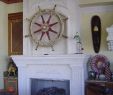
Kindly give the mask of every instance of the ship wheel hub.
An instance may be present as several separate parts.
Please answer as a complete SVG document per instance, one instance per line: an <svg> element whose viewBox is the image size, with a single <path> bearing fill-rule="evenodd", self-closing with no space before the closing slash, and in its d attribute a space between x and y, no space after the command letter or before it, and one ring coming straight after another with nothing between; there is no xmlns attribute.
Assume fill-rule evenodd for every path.
<svg viewBox="0 0 113 95"><path fill-rule="evenodd" d="M48 24L44 24L43 26L42 24L42 30L43 32L47 32L49 29L50 28Z"/></svg>

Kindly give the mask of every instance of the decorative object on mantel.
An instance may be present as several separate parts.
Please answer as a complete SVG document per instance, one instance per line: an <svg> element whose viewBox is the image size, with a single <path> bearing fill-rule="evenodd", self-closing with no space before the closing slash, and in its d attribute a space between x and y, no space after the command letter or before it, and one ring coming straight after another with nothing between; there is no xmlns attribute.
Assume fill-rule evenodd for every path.
<svg viewBox="0 0 113 95"><path fill-rule="evenodd" d="M104 80L111 81L111 78L112 74L110 68L110 63L107 57L103 55L99 55L101 54L90 57L89 61L88 62L88 67L89 79L93 79L96 80L94 79L99 80Z"/></svg>
<svg viewBox="0 0 113 95"><path fill-rule="evenodd" d="M107 34L108 32L107 41L108 49L109 51L113 51L113 25L109 26L111 27L106 28Z"/></svg>
<svg viewBox="0 0 113 95"><path fill-rule="evenodd" d="M101 21L99 16L95 15L91 18L91 30L92 34L93 46L95 53L99 53L101 41Z"/></svg>
<svg viewBox="0 0 113 95"><path fill-rule="evenodd" d="M67 18L68 17L66 17L62 14L56 11L55 12L56 6L56 4L53 9L41 9L39 6L39 11L34 14L29 20L27 17L27 19L29 22L29 34L24 37L30 37L32 41L36 44L36 46L35 50L37 50L39 46L44 47L51 47L54 52L53 46L56 42L57 41L62 37L66 38L68 37L63 34L64 32L64 30L65 26L64 28Z"/></svg>
<svg viewBox="0 0 113 95"><path fill-rule="evenodd" d="M83 52L82 53L83 49L80 37L77 31L76 34L74 37L74 38L76 42L76 50L77 48L76 54L82 54Z"/></svg>

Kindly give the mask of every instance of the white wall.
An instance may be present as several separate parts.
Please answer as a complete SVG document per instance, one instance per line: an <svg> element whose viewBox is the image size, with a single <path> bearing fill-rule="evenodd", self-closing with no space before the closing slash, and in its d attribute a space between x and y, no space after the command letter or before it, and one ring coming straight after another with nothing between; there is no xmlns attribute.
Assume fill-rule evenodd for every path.
<svg viewBox="0 0 113 95"><path fill-rule="evenodd" d="M7 12L10 13L23 12L23 3L15 3L13 4L8 4L7 7Z"/></svg>
<svg viewBox="0 0 113 95"><path fill-rule="evenodd" d="M62 38L56 43L55 44L53 47L54 47L55 51L52 51L51 48L43 47L39 47L37 51L35 50L36 46L36 44L31 43L30 36L29 38L25 38L23 39L24 43L23 48L23 54L26 55L33 55L37 56L35 55L51 54L68 54L72 53L70 54L76 53L76 44L75 39L73 39L76 33L80 31L79 14L79 8L77 0L24 0L24 8L23 6L24 19L28 18L28 19L32 18L33 15L38 11L39 11L38 5L42 9L53 9L53 8L56 3L57 7L56 5L56 10L54 11L56 11L63 14L68 18L67 23L66 31L63 32L66 32L69 38L66 40L67 39L62 39ZM24 32L23 30L24 34L24 35L28 35L29 33L29 22L28 22L24 20L24 28L23 26Z"/></svg>
<svg viewBox="0 0 113 95"><path fill-rule="evenodd" d="M0 89L3 89L4 85L3 84L3 72L6 71L8 62L8 13L13 13L22 11L22 3L16 4L17 3L13 4L10 4L8 5L0 1Z"/></svg>
<svg viewBox="0 0 113 95"><path fill-rule="evenodd" d="M8 29L7 26L8 28L8 23L7 12L6 7L7 7L5 3L0 2L0 13L1 11L0 16L0 89L3 88L3 71L7 70L6 69L7 62L8 48L8 31L7 33Z"/></svg>

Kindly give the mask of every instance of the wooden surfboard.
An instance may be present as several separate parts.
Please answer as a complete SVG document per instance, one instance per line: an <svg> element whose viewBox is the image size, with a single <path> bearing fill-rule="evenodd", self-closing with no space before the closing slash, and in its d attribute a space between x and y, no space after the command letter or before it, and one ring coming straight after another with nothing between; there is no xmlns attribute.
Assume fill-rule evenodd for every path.
<svg viewBox="0 0 113 95"><path fill-rule="evenodd" d="M92 38L93 46L95 53L99 53L101 41L101 21L99 16L96 15L92 17L91 20L91 26Z"/></svg>

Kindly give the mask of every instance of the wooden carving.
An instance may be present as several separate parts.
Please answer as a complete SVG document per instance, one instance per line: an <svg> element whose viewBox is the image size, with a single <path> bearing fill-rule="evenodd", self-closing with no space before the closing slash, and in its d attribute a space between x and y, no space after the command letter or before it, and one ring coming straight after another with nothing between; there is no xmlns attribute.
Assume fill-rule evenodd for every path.
<svg viewBox="0 0 113 95"><path fill-rule="evenodd" d="M96 15L92 17L91 22L91 29L92 35L93 45L95 53L99 53L101 41L101 21L99 16Z"/></svg>

